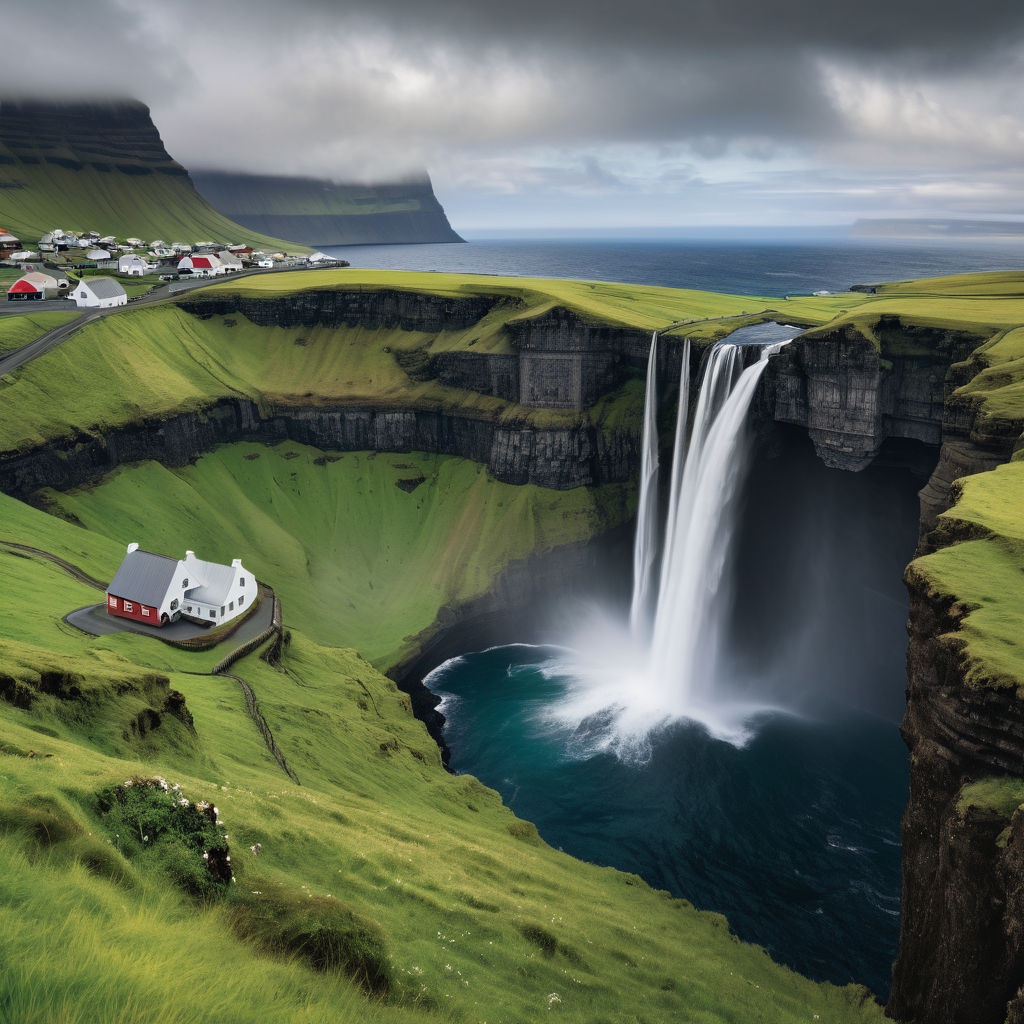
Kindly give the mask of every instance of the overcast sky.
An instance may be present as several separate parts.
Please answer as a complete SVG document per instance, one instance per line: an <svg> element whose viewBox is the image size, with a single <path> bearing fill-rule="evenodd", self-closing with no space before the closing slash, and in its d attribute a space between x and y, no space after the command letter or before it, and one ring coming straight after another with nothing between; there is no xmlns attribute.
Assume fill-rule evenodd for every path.
<svg viewBox="0 0 1024 1024"><path fill-rule="evenodd" d="M589 227L840 224L862 216L1024 218L1024 2L1016 0L669 0L438 0L287 0L178 0L158 4L124 0L4 5L0 17L4 48L0 84L8 94L50 89L65 76L74 94L120 91L147 101L170 153L187 166L309 174L340 180L391 177L425 166L456 229Z"/></svg>

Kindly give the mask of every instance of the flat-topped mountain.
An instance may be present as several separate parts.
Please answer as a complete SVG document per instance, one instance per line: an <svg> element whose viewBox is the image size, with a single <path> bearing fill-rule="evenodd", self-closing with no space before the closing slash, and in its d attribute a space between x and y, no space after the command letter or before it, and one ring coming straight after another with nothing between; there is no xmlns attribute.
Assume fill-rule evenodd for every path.
<svg viewBox="0 0 1024 1024"><path fill-rule="evenodd" d="M380 184L337 183L324 179L247 174L207 170L192 173L197 190L217 209L251 230L294 239L316 246L367 244L463 242L452 228L427 176Z"/></svg>
<svg viewBox="0 0 1024 1024"><path fill-rule="evenodd" d="M187 170L169 155L146 105L133 99L66 101L0 98L0 222L27 244L58 225L82 231L96 230L103 234L193 241L206 238L239 242L278 249L285 243L241 226L217 211L197 192Z"/></svg>

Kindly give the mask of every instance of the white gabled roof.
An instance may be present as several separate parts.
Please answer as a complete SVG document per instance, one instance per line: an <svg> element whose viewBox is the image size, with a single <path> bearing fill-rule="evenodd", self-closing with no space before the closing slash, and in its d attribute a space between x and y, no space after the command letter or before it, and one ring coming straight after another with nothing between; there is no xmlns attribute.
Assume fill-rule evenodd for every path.
<svg viewBox="0 0 1024 1024"><path fill-rule="evenodd" d="M97 298L101 299L114 298L126 295L126 291L121 284L112 278L105 277L81 278L80 285L86 288Z"/></svg>

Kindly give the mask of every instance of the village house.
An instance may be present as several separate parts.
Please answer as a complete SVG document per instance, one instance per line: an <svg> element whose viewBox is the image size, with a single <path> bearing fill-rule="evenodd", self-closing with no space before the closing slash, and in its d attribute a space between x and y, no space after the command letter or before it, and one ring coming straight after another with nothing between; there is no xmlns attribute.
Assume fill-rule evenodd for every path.
<svg viewBox="0 0 1024 1024"><path fill-rule="evenodd" d="M241 259L229 251L225 250L216 254L216 258L220 261L225 273L232 273L241 271L243 267Z"/></svg>
<svg viewBox="0 0 1024 1024"><path fill-rule="evenodd" d="M24 275L12 284L7 293L8 301L38 301L65 297L70 283L66 277L57 272L53 274L33 271Z"/></svg>
<svg viewBox="0 0 1024 1024"><path fill-rule="evenodd" d="M0 228L0 259L9 257L21 249L21 243L19 239L4 228Z"/></svg>
<svg viewBox="0 0 1024 1024"><path fill-rule="evenodd" d="M230 621L249 609L255 601L258 587L256 580L242 565L240 559L234 559L230 566L198 559L190 549L181 560L141 550L136 542L128 545L127 552L107 591L106 605L108 613L157 626L162 626L182 618L219 624Z"/></svg>
<svg viewBox="0 0 1024 1024"><path fill-rule="evenodd" d="M123 286L114 279L106 277L82 278L74 289L71 296L78 307L101 308L110 308L127 304L127 294Z"/></svg>
<svg viewBox="0 0 1024 1024"><path fill-rule="evenodd" d="M150 268L150 264L142 257L133 253L120 256L118 260L118 271L128 276L143 277Z"/></svg>
<svg viewBox="0 0 1024 1024"><path fill-rule="evenodd" d="M93 261L108 260L111 258L111 252L105 249L93 249L86 254L88 259Z"/></svg>
<svg viewBox="0 0 1024 1024"><path fill-rule="evenodd" d="M211 277L220 276L225 273L225 268L214 254L208 255L198 255L184 256L178 263L178 274L186 274L196 277Z"/></svg>

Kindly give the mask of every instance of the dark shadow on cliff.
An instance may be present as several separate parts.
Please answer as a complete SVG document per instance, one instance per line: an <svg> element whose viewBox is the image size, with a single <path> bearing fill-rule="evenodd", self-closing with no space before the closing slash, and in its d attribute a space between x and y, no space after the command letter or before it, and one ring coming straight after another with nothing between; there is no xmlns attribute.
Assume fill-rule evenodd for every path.
<svg viewBox="0 0 1024 1024"><path fill-rule="evenodd" d="M775 425L761 435L744 498L732 569L736 582L732 649L754 669L781 668L779 685L798 707L848 705L898 722L904 709L907 597L901 578L916 545L919 508L916 494L925 481L936 457L933 448L912 442L888 442L875 463L858 474L827 468L816 456L807 435L800 429Z"/></svg>

